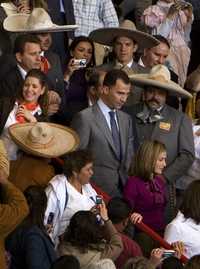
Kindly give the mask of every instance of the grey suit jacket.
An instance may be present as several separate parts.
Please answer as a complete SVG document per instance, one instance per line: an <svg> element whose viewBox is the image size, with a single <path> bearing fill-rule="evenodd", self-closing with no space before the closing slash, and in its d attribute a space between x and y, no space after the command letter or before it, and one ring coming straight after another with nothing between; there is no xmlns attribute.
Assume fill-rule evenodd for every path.
<svg viewBox="0 0 200 269"><path fill-rule="evenodd" d="M139 144L143 142L145 137L149 136L149 139L157 140L165 144L167 151L167 166L164 171L164 175L166 179L170 182L174 182L184 175L192 164L194 159L194 143L191 120L183 113L167 105L164 106L162 113L163 119L153 124L154 126L149 128L148 126L152 124L145 124L139 119L137 119L136 115L143 110L143 104L141 103L126 109L126 112L130 114L136 125L137 135L139 142Z"/></svg>
<svg viewBox="0 0 200 269"><path fill-rule="evenodd" d="M126 182L127 178L127 173L133 153L133 142L132 125L130 117L125 113L121 111L117 111L118 124L119 126L121 141L122 156L121 160L122 161L118 160L116 151L115 147L113 143L112 135L105 118L98 105L97 104L78 113L73 120L71 127L79 134L80 140L80 149L86 149L90 150L93 154L94 158L94 174L92 180L106 192L111 196L118 195L121 190L119 186L121 183L122 187Z"/></svg>

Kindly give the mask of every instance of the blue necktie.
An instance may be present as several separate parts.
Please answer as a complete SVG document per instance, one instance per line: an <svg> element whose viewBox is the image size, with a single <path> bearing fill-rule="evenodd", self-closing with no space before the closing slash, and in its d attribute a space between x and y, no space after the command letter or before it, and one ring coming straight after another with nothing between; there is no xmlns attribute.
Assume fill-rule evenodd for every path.
<svg viewBox="0 0 200 269"><path fill-rule="evenodd" d="M121 158L121 146L120 135L117 125L115 118L115 111L111 111L109 112L110 118L111 129L113 141L116 149L118 159L120 160Z"/></svg>

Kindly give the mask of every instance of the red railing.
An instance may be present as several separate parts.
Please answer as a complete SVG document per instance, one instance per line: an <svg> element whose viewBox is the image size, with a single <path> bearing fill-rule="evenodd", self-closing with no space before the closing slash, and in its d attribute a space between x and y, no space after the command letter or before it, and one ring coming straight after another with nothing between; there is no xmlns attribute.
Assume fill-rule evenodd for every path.
<svg viewBox="0 0 200 269"><path fill-rule="evenodd" d="M148 235L154 240L158 242L159 242L160 246L166 249L173 249L173 247L158 234L148 226L142 222L136 224L137 228L144 232ZM111 198L108 194L103 191L102 190L102 189L92 182L91 184L98 194L102 196L105 202L108 203L108 202ZM183 255L182 255L180 259L183 263L186 263L188 260L188 258ZM63 165L63 160L59 158L56 158L56 161L61 165Z"/></svg>

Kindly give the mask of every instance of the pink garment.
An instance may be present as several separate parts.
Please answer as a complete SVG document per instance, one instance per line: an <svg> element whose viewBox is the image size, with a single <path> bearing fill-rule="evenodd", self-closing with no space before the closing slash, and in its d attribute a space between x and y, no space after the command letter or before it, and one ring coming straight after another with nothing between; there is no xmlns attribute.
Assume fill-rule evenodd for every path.
<svg viewBox="0 0 200 269"><path fill-rule="evenodd" d="M161 0L156 3L158 4L149 7L145 10L141 19L145 25L149 27L152 34L159 34L167 38L170 43L171 47L170 55L169 55L168 59L173 70L177 74L179 78L179 84L183 87L187 76L187 70L190 58L190 50L188 46L188 41L192 23L192 19L188 21L184 11L180 10L173 18L167 18L167 16L169 9L173 3L167 3Z"/></svg>

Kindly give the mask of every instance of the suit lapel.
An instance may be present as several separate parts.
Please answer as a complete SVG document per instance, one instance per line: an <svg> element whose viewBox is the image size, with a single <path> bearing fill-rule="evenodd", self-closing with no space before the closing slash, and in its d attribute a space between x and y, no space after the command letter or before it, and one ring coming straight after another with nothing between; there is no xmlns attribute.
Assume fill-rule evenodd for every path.
<svg viewBox="0 0 200 269"><path fill-rule="evenodd" d="M112 135L106 120L103 114L97 104L93 106L93 112L95 119L95 123L106 138L110 145L117 157L117 154L113 141Z"/></svg>

